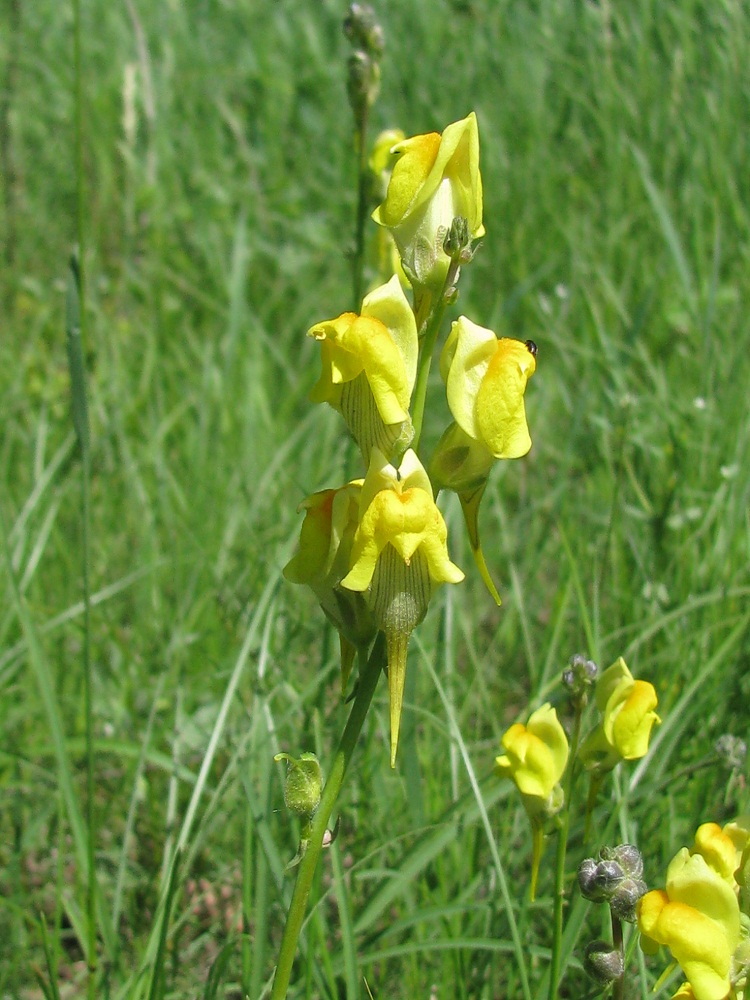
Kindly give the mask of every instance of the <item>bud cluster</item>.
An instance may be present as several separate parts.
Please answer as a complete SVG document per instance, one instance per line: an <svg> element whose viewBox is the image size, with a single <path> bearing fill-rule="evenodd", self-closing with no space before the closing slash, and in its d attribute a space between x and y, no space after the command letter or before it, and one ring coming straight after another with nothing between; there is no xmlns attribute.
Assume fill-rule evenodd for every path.
<svg viewBox="0 0 750 1000"><path fill-rule="evenodd" d="M385 44L383 31L376 19L373 9L368 4L352 3L347 16L344 21L344 33L354 48L348 62L348 97L357 123L361 122L368 109L373 105L378 95L380 84L380 62L384 52Z"/></svg>
<svg viewBox="0 0 750 1000"><path fill-rule="evenodd" d="M563 671L562 678L563 683L571 692L573 699L579 703L583 709L588 699L588 692L594 684L599 674L599 668L595 662L580 654L575 654L571 659L567 668Z"/></svg>
<svg viewBox="0 0 750 1000"><path fill-rule="evenodd" d="M578 882L581 893L586 898L595 902L607 902L613 915L619 919L628 922L634 922L636 918L636 903L647 892L647 884L642 880L643 868L642 856L635 846L626 844L613 848L603 847L599 854L598 860L591 858L584 859L578 870Z"/></svg>

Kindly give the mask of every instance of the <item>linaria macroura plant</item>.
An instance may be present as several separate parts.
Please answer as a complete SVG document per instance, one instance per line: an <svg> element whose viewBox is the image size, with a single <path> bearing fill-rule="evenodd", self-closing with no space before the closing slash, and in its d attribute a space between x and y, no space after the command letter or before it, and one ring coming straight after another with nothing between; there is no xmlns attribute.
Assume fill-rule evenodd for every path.
<svg viewBox="0 0 750 1000"><path fill-rule="evenodd" d="M359 175L352 264L354 309L342 312L332 303L331 319L314 319L307 334L321 345L321 375L310 397L337 410L362 455L362 477L321 491L302 501L304 516L298 550L284 571L288 581L309 586L341 639L341 689L345 692L356 659L358 670L352 709L315 813L306 819L297 877L275 973L271 1000L286 997L306 903L330 818L381 672L387 672L390 710L390 767L396 767L409 638L424 618L439 586L462 582L465 572L450 559L446 524L435 500L440 488L457 492L464 510L472 553L494 600L501 601L486 566L479 540L477 512L492 467L497 460L523 457L532 447L523 403L527 382L536 369L536 345L497 335L463 315L453 323L440 359L451 422L430 462L422 457L421 441L428 378L447 307L456 301L461 269L471 262L484 229L478 120L473 112L438 132L397 139L384 152L381 138L368 162L366 142L368 116L379 87L384 36L369 6L352 4L344 29L354 49L349 64L349 96L354 116ZM386 191L372 215L393 252L380 253L380 260L394 261L393 273L362 297L368 192Z"/></svg>

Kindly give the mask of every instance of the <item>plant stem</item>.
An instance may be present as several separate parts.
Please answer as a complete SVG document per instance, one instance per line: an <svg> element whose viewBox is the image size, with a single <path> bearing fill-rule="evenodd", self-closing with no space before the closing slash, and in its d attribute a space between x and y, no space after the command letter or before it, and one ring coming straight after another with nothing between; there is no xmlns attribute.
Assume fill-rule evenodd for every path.
<svg viewBox="0 0 750 1000"><path fill-rule="evenodd" d="M84 357L87 338L85 262L85 200L84 175L82 28L80 0L73 0L74 38L75 167L76 171L76 224L78 248L77 264L74 268L75 293L77 297L78 324L71 323L69 317L67 342L72 385L73 419L81 451L82 511L82 565L84 614L83 632L84 703L86 755L86 824L88 833L87 880L87 923L88 997L93 1000L96 994L97 956L97 891L95 861L96 838L94 804L94 765L92 673L90 643L91 625L91 608L89 574L90 532L90 454L85 365Z"/></svg>
<svg viewBox="0 0 750 1000"><path fill-rule="evenodd" d="M355 133L358 157L357 200L355 223L354 246L352 261L353 311L359 313L362 301L364 258L364 237L368 203L368 193L369 181L366 158L367 150L367 139L368 113L369 109L365 103Z"/></svg>
<svg viewBox="0 0 750 1000"><path fill-rule="evenodd" d="M618 950L623 959L623 974L612 983L612 1000L623 1000L624 996L624 956L623 933L623 928L621 920L611 912L611 919L613 942L614 948Z"/></svg>
<svg viewBox="0 0 750 1000"><path fill-rule="evenodd" d="M581 701L576 698L573 730L571 738L568 765L564 781L564 803L558 835L555 874L553 933L552 953L549 983L549 1000L557 1000L562 953L565 866L570 820L570 801L582 720L583 706Z"/></svg>
<svg viewBox="0 0 750 1000"><path fill-rule="evenodd" d="M286 997L299 936L305 914L307 901L322 848L323 839L330 817L339 795L347 768L350 762L385 661L385 642L382 633L378 636L368 661L364 650L359 653L360 674L358 687L352 710L343 733L317 810L312 820L309 843L298 869L298 875L288 913L271 994L271 1000L282 1000Z"/></svg>
<svg viewBox="0 0 750 1000"><path fill-rule="evenodd" d="M431 310L425 322L425 330L420 349L418 369L413 398L413 413L412 420L414 431L414 437L410 446L416 453L421 434L426 398L427 387L432 357L442 321L447 306L446 293L454 286L459 268L458 261L451 261L444 285L438 297L433 301ZM421 310L417 307L417 320L419 320Z"/></svg>

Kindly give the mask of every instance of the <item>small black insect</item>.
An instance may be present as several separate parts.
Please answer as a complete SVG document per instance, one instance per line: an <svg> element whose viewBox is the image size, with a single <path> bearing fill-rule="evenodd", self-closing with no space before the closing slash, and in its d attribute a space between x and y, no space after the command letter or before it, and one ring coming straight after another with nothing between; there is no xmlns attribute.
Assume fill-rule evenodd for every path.
<svg viewBox="0 0 750 1000"><path fill-rule="evenodd" d="M532 340L525 341L525 345L532 356L536 358L538 350L537 344Z"/></svg>

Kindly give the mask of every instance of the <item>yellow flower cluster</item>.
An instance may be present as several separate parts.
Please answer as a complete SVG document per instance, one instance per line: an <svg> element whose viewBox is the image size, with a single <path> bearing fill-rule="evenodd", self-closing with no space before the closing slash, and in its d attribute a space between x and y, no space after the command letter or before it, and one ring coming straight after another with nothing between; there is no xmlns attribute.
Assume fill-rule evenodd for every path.
<svg viewBox="0 0 750 1000"><path fill-rule="evenodd" d="M731 997L739 1000L746 995L750 965L750 915L740 912L740 883L750 862L750 816L745 816L723 828L714 823L703 824L697 831L692 849L682 848L674 857L667 870L665 888L649 892L639 901L637 913L643 952L653 955L661 945L667 947L687 979L673 996L682 1000L726 1000Z"/></svg>
<svg viewBox="0 0 750 1000"><path fill-rule="evenodd" d="M347 312L313 325L307 333L321 345L321 373L310 399L330 404L342 416L361 453L366 470L364 478L311 496L301 504L305 514L298 551L284 571L290 581L309 585L341 638L342 683L345 687L356 651L367 647L379 629L385 634L388 663L392 766L397 750L409 636L425 615L436 585L460 582L465 574L448 558L446 525L435 501L435 489L448 488L458 492L466 514L472 550L494 596L499 601L481 556L475 513L494 460L521 456L531 448L523 401L526 382L535 369L535 347L496 335L461 317L453 326L440 363L454 422L443 437L428 474L417 454L411 408L420 366L424 317L418 309L445 296L448 274L455 280L458 260L446 247L446 237L458 218L469 238L484 234L477 120L473 114L437 133L406 138L396 134L377 142L370 166L386 195L372 217L393 238L415 299L409 303L398 273L364 297L359 313Z"/></svg>

